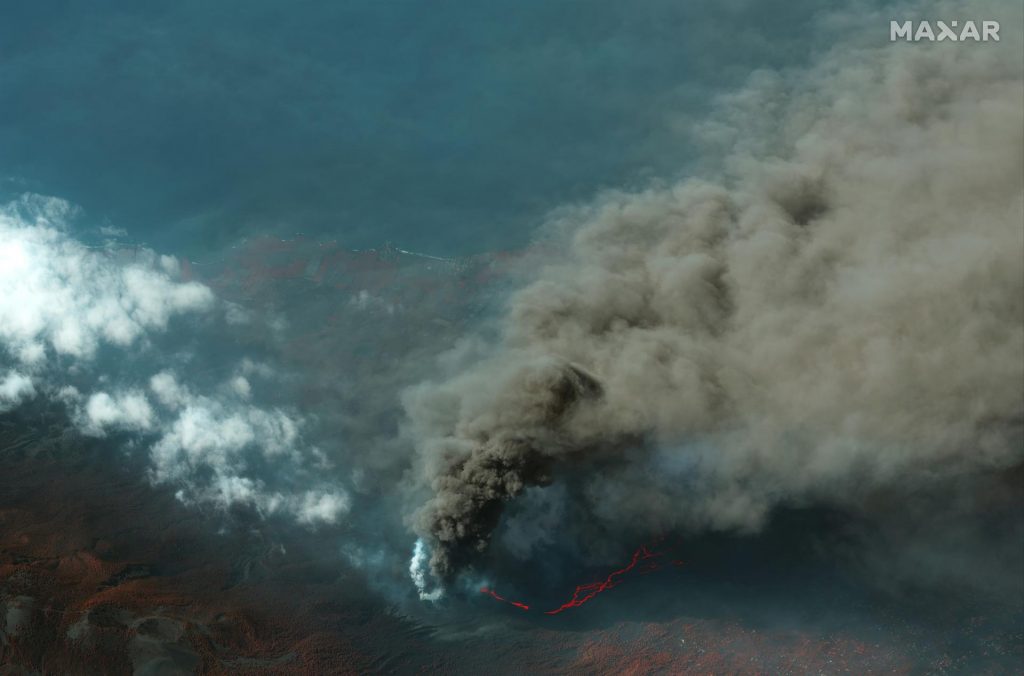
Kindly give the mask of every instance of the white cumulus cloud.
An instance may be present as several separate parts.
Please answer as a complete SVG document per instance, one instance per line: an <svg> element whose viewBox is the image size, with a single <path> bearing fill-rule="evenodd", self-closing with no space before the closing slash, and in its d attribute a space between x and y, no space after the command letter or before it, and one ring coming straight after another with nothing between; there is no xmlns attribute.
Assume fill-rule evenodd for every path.
<svg viewBox="0 0 1024 676"><path fill-rule="evenodd" d="M213 305L213 293L205 286L195 282L177 282L158 264L154 253L142 251L133 262L121 263L111 260L106 251L90 249L67 235L62 219L71 209L61 200L32 196L0 208L0 343L14 360L27 365L40 365L48 352L83 359L92 358L101 343L128 347L148 331L165 329L173 315L209 310Z"/></svg>
<svg viewBox="0 0 1024 676"><path fill-rule="evenodd" d="M142 388L132 376L106 372L96 354L103 345L137 357L148 336L168 329L175 316L210 311L216 303L212 291L202 283L181 281L178 260L143 249L135 251L88 247L71 236L68 220L74 209L63 200L30 195L0 207L0 412L8 411L40 393L65 405L76 428L88 436L126 435L148 449L152 481L176 486L182 502L249 506L264 514L285 514L304 525L333 524L349 511L349 494L307 471L306 467L324 468L324 453L301 439L302 418L276 408L264 408L252 403L252 380L274 375L270 367L244 358L234 374L211 394L199 394L170 371L159 371Z"/></svg>
<svg viewBox="0 0 1024 676"><path fill-rule="evenodd" d="M88 433L99 436L103 435L107 429L132 430L150 430L154 424L154 415L153 410L144 394L138 391L128 391L111 395L101 391L90 396L83 409L78 412L79 425Z"/></svg>
<svg viewBox="0 0 1024 676"><path fill-rule="evenodd" d="M12 409L26 399L35 394L35 388L30 377L15 371L10 371L0 379L0 413Z"/></svg>
<svg viewBox="0 0 1024 676"><path fill-rule="evenodd" d="M349 495L340 488L284 492L270 489L263 480L247 475L252 462L286 461L291 468L300 468L321 463L322 455L317 448L301 443L302 420L278 409L264 409L249 403L248 381L240 376L233 377L224 392L234 395L217 397L195 394L168 370L150 378L150 390L165 409L158 438L151 448L152 476L157 483L175 483L183 486L178 495L182 501L212 502L224 506L247 504L265 513L288 513L304 524L335 523L349 510ZM239 388L238 380L246 382L246 389Z"/></svg>

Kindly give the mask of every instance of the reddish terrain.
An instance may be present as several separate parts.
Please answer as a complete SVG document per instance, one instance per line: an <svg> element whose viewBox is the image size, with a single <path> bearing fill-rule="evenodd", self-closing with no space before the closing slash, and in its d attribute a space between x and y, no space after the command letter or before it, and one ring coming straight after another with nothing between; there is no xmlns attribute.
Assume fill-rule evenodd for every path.
<svg viewBox="0 0 1024 676"><path fill-rule="evenodd" d="M850 634L769 626L698 616L645 621L628 619L571 625L542 614L528 621L518 608L497 604L462 604L437 612L437 627L404 619L368 591L366 581L318 543L345 539L342 531L294 532L280 524L264 523L259 531L245 527L242 521L179 506L169 491L150 488L140 477L138 465L93 443L71 446L60 432L20 419L16 439L4 428L0 496L0 659L5 673L88 674L242 673L247 674L372 673L546 673L670 674L699 673L1002 673L1017 659L1018 637L980 636L986 655L966 654L910 626L894 623L883 639L869 642ZM629 600L631 579L588 604L588 610L611 598ZM974 618L978 631L986 631L983 618ZM663 574L680 574L681 568L669 567Z"/></svg>
<svg viewBox="0 0 1024 676"><path fill-rule="evenodd" d="M18 412L0 416L0 666L0 674L117 674L574 673L578 674L1007 673L1021 660L1021 635L990 627L984 618L967 618L950 633L932 632L895 618L865 632L809 629L807 625L772 625L700 612L649 619L636 612L609 619L609 609L628 607L634 583L626 574L648 562L643 550L623 567L582 579L563 613L549 617L530 599L528 612L480 594L408 618L370 591L366 578L346 565L338 550L347 538L344 526L312 533L282 522L253 523L246 514L209 513L177 503L171 489L153 488L145 479L145 453L127 453L116 440L84 440L66 431L59 410ZM226 298L249 306L286 308L302 334L287 343L285 361L332 372L322 356L340 348L333 328L344 319L344 304L366 289L385 318L388 305L407 307L413 327L433 331L442 343L476 307L467 287L477 289L499 281L512 257L486 257L470 262L437 261L391 250L355 253L313 243L258 240L227 263L187 266L184 273L210 283ZM358 363L367 372L418 344L414 330L391 340L388 354ZM344 350L375 348L373 323L347 333ZM689 574L673 557L656 575ZM289 304L294 297L315 292L324 296L302 307ZM341 392L338 405L359 405L358 397ZM314 381L306 394L313 399L325 396Z"/></svg>

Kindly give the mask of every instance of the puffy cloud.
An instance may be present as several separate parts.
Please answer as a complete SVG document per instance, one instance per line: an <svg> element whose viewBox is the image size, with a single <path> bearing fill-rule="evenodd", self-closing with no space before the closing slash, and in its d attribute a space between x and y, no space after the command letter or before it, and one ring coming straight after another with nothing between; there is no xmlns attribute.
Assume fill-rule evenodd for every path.
<svg viewBox="0 0 1024 676"><path fill-rule="evenodd" d="M135 389L95 393L85 397L74 387L61 388L54 396L73 410L73 420L83 433L101 437L112 431L139 435L150 455L150 477L154 483L177 486L176 496L184 503L208 503L224 508L245 504L264 515L283 514L306 526L337 524L350 510L350 497L345 489L310 473L310 468L322 469L326 462L322 451L300 439L304 420L278 409L265 409L249 404L249 392L238 392L236 375L214 396L196 394L169 371L163 371L149 378L149 390L158 407L151 405L148 393ZM4 402L5 393L25 390L16 374L0 382L0 402ZM248 362L239 370L268 372Z"/></svg>
<svg viewBox="0 0 1024 676"><path fill-rule="evenodd" d="M340 516L348 512L349 508L349 500L346 494L335 492L309 491L303 495L297 509L297 518L300 523L313 524L322 522L332 524L337 522Z"/></svg>
<svg viewBox="0 0 1024 676"><path fill-rule="evenodd" d="M79 424L88 434L103 435L107 429L143 431L151 429L154 423L154 412L144 394L138 391L128 391L111 395L101 392L91 395L78 415Z"/></svg>
<svg viewBox="0 0 1024 676"><path fill-rule="evenodd" d="M251 386L248 379L243 376L237 376L230 381L230 386L235 393L240 397L247 400L251 395Z"/></svg>
<svg viewBox="0 0 1024 676"><path fill-rule="evenodd" d="M65 234L64 221L72 209L62 200L29 196L0 208L0 342L13 359L26 365L39 364L48 352L83 359L92 357L102 342L125 347L137 341L148 331L166 329L172 316L207 310L213 306L213 293L197 282L177 282L157 264L154 253L142 251L137 260L123 264L110 260L106 251L90 249Z"/></svg>
<svg viewBox="0 0 1024 676"><path fill-rule="evenodd" d="M249 403L248 381L242 376L233 377L224 391L234 397L197 395L180 383L173 373L164 371L150 378L150 390L167 411L151 450L152 475L155 482L180 484L179 498L185 501L210 501L226 506L238 503L248 504L265 513L290 513L302 524L335 523L349 510L349 497L342 488L285 492L267 487L265 480L246 476L255 460L269 463L284 461L290 471L322 463L323 457L316 447L302 445L300 437L302 421L279 409L265 410ZM260 370L247 361L242 370ZM247 387L239 392L238 382L241 378Z"/></svg>
<svg viewBox="0 0 1024 676"><path fill-rule="evenodd" d="M338 488L291 493L285 493L269 490L262 480L233 475L217 475L214 481L202 486L190 485L177 491L178 499L185 503L204 502L226 508L236 505L245 505L253 508L263 515L286 514L294 518L297 523L312 527L337 524L350 510L350 499L346 492Z"/></svg>
<svg viewBox="0 0 1024 676"><path fill-rule="evenodd" d="M174 375L167 371L163 371L153 376L150 380L150 389L157 398L160 403L169 408L175 409L180 407L186 401L187 395L186 391L178 382Z"/></svg>
<svg viewBox="0 0 1024 676"><path fill-rule="evenodd" d="M411 436L418 445L418 488L429 496L411 520L432 558L432 571L443 579L456 573L487 545L507 501L566 472L585 488L586 511L605 523L747 529L759 527L773 506L812 499L855 506L874 491L1014 465L1022 460L1021 416L1024 411L1024 261L1022 257L1024 122L1019 34L989 49L917 44L838 51L812 70L765 86L757 79L738 97L756 117L775 109L779 117L747 119L736 107L719 121L772 134L747 140L737 131L720 182L692 180L635 193L614 193L553 225L567 240L567 255L512 298L494 354L443 382L422 384L406 396Z"/></svg>
<svg viewBox="0 0 1024 676"><path fill-rule="evenodd" d="M346 491L309 476L307 465L324 466L324 455L315 447L301 443L302 420L279 409L267 409L251 404L251 378L273 376L270 367L244 358L235 374L211 396L197 394L168 370L150 377L147 391L136 387L131 373L104 373L96 354L105 344L135 356L149 334L166 331L175 315L208 311L216 304L211 290L200 283L180 281L178 260L142 249L129 256L115 249L91 249L69 236L67 222L74 210L61 200L30 195L0 208L0 364L8 360L17 366L0 377L0 412L8 410L40 392L66 405L78 430L90 436L127 435L149 449L152 481L177 485L179 498L186 502L208 502L224 507L244 503L265 514L284 513L305 525L334 524L350 509ZM80 381L77 387L65 382L72 374Z"/></svg>
<svg viewBox="0 0 1024 676"><path fill-rule="evenodd" d="M10 410L28 398L34 396L35 388L30 377L16 371L9 371L0 380L0 412Z"/></svg>
<svg viewBox="0 0 1024 676"><path fill-rule="evenodd" d="M188 395L182 402L174 420L154 448L155 469L157 477L162 479L176 476L183 468L200 459L205 463L220 468L229 466L234 456L244 449L252 447L258 448L262 455L269 458L285 454L294 454L298 433L298 424L282 411L268 411L245 405L234 406L213 398Z"/></svg>

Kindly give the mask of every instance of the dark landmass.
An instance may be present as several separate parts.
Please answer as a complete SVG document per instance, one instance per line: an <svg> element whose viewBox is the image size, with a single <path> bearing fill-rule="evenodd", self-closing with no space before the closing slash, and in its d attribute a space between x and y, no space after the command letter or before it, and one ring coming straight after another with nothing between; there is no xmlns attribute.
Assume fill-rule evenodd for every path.
<svg viewBox="0 0 1024 676"><path fill-rule="evenodd" d="M309 530L240 511L226 513L181 505L170 487L153 487L146 479L146 455L115 438L86 439L71 431L59 406L30 405L0 416L0 661L2 674L120 674L573 673L578 674L803 673L1019 673L1024 657L1021 610L1011 598L1006 605L951 601L925 588L901 597L864 591L869 587L828 566L818 575L818 558L802 558L818 527L794 516L759 538L711 538L682 544L683 564L629 579L585 605L554 617L504 604L480 593L457 595L439 606L397 604L374 591L373 581L345 561L338 551L356 524ZM303 333L279 346L252 338L251 348L279 351L277 357L311 375L301 386L310 403L359 407L358 394L330 386L341 367L324 359L339 349L367 356L348 363L367 374L382 370L397 385L409 374L387 373L388 355L406 355L424 343L410 333L431 330L441 344L489 302L478 291L500 282L517 255L462 261L435 261L390 248L372 252L346 252L314 242L263 240L252 243L235 260L186 268L186 273L213 285L222 296L260 311L281 309ZM571 595L571 586L544 582L540 563L495 569L509 575L507 592L499 578L494 587L510 598L534 579L532 605L556 607ZM346 305L364 289L378 301L374 323L358 324L340 340L335 327L346 322ZM405 327L381 351L374 337L394 313L389 307L402 306ZM999 479L1011 487L1010 519L1021 518L1020 471ZM600 579L609 571L580 570L580 584ZM622 543L624 563L639 542ZM353 435L360 421L343 420Z"/></svg>

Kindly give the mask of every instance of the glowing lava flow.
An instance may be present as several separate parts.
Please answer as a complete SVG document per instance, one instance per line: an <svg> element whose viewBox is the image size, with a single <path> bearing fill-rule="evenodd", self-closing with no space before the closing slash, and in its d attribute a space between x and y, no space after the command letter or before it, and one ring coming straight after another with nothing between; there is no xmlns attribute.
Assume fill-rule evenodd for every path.
<svg viewBox="0 0 1024 676"><path fill-rule="evenodd" d="M612 572L603 581L577 586L571 599L558 608L547 612L544 614L552 615L560 613L568 609L581 606L599 594L614 587L619 583L617 579L633 570L641 562L656 558L664 554L657 552L651 552L646 545L642 545L633 555L631 562L625 567ZM651 562L652 565L645 566L644 571L649 572L659 567L656 562Z"/></svg>
<svg viewBox="0 0 1024 676"><path fill-rule="evenodd" d="M615 587L622 581L623 577L634 571L638 574L645 574L659 570L663 564L655 559L665 556L664 552L654 551L651 545L643 545L635 551L629 564L622 568L611 572L604 580L584 585L577 586L570 600L554 610L544 612L548 615L555 615L571 608L575 608L583 605L599 594ZM479 592L487 594L500 601L517 607L523 610L529 610L529 606L523 603L505 599L488 587L482 587ZM683 566L683 561L679 559L673 559L670 563L676 567Z"/></svg>
<svg viewBox="0 0 1024 676"><path fill-rule="evenodd" d="M529 611L529 606L523 603L518 602L505 599L499 595L493 590L485 586L480 589L480 592L487 594L498 600L519 608L525 611Z"/></svg>

